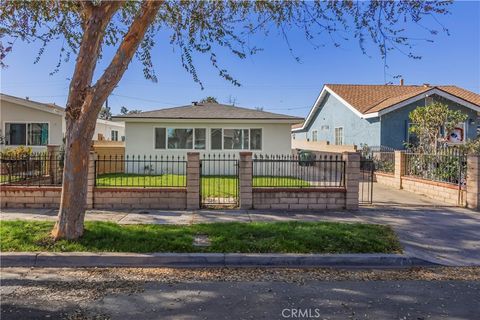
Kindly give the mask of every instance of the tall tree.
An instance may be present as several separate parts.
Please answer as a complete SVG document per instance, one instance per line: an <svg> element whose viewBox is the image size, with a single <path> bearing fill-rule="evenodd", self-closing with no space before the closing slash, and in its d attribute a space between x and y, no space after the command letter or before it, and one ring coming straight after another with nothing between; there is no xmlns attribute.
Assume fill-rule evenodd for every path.
<svg viewBox="0 0 480 320"><path fill-rule="evenodd" d="M69 60L72 53L76 56L74 72L71 78L66 108L66 153L61 202L57 222L52 233L55 239L75 239L83 235L87 190L88 153L98 114L103 104L119 82L134 56L142 62L145 77L153 81L157 80L153 67L151 52L157 40L155 36L160 29L170 32L170 44L179 49L182 66L203 89L202 83L196 71L194 57L196 53L208 55L211 63L221 77L235 85L241 85L220 63L216 53L223 48L242 60L260 49L249 45L249 36L256 32L270 32L275 29L283 36L290 51L294 52L289 44L288 37L290 29L297 28L303 31L308 41L318 48L326 41L332 41L335 46L340 45L343 38L348 34L357 39L362 50L366 52L365 42L369 39L379 48L381 56L385 57L390 50L396 49L414 58L419 58L410 52L412 40L406 33L405 22L419 23L430 34L435 34L435 30L425 27L422 19L434 17L447 13L449 1L327 1L212 1L100 1L16 1L0 0L0 65L5 66L17 40L28 42L41 42L38 59L43 54L45 47L53 41L63 38L58 65L52 71L57 72L62 63ZM116 52L105 70L94 80L94 71L102 56L102 50L108 46L116 46Z"/></svg>
<svg viewBox="0 0 480 320"><path fill-rule="evenodd" d="M125 115L133 114L137 114L143 111L136 109L134 109L130 110L124 106L122 106L120 110L120 114Z"/></svg>
<svg viewBox="0 0 480 320"><path fill-rule="evenodd" d="M111 109L111 108L107 106L103 106L105 107L102 107L99 113L99 119L108 120L110 120L112 116Z"/></svg>
<svg viewBox="0 0 480 320"><path fill-rule="evenodd" d="M218 103L217 99L214 97L212 96L208 96L200 100L200 103Z"/></svg>

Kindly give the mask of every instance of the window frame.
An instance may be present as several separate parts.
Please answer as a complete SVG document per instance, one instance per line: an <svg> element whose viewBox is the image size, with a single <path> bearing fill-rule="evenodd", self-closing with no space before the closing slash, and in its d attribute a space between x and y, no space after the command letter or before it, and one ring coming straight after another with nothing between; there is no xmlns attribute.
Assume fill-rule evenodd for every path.
<svg viewBox="0 0 480 320"><path fill-rule="evenodd" d="M255 127L253 128L249 128L249 151L259 151L259 152L263 151L264 141L263 128L259 127ZM251 131L252 130L260 130L261 134L261 148L259 149L251 149L251 145L252 141L251 136L252 138Z"/></svg>
<svg viewBox="0 0 480 320"><path fill-rule="evenodd" d="M23 145L27 146L38 147L45 147L49 145L50 145L50 140L51 136L50 131L51 126L50 125L50 121L16 121L12 120L14 121L4 121L3 124L3 132L5 136L5 140L6 140L7 135L6 126L8 124L24 124L25 126L25 144L19 144L21 145L13 144L9 144L7 145L5 141L5 146L23 146ZM28 125L30 124L47 124L47 142L45 145L41 144L40 145L28 144Z"/></svg>
<svg viewBox="0 0 480 320"><path fill-rule="evenodd" d="M208 131L206 127L180 127L158 126L154 126L153 129L153 149L156 150L174 150L172 151L178 150L182 151L183 150L195 150L206 151L208 148L208 142L207 133ZM170 129L186 129L186 130L190 129L193 131L192 140L192 148L169 148L168 145L168 130ZM195 131L197 129L202 129L206 130L205 143L205 149L199 149L195 148L195 140L196 136ZM156 148L156 129L165 129L165 148Z"/></svg>
<svg viewBox="0 0 480 320"><path fill-rule="evenodd" d="M247 151L251 150L250 147L250 132L251 128L243 127L234 127L230 128L222 128L222 150L225 151ZM234 149L225 149L225 130L241 130L242 132L242 137L241 142L242 140L242 147L244 144L244 135L243 137L244 130L247 130L248 134L248 148Z"/></svg>
<svg viewBox="0 0 480 320"><path fill-rule="evenodd" d="M118 139L119 135L119 131L117 130L115 130L111 129L111 141L119 141ZM114 139L114 132L115 134L115 138L117 139Z"/></svg>
<svg viewBox="0 0 480 320"><path fill-rule="evenodd" d="M334 145L344 145L345 141L344 140L345 135L344 128L343 126L338 126L340 127L334 127ZM342 132L341 137L342 141L341 142L343 143L339 144L337 142L337 129L341 129L341 134Z"/></svg>
<svg viewBox="0 0 480 320"><path fill-rule="evenodd" d="M312 130L312 142L317 142L318 140L318 130Z"/></svg>

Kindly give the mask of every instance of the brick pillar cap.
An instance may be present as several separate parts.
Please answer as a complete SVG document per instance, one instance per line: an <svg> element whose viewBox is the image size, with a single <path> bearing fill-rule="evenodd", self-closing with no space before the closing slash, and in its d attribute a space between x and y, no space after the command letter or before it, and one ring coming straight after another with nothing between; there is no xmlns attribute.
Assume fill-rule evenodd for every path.
<svg viewBox="0 0 480 320"><path fill-rule="evenodd" d="M197 152L187 152L187 155L198 155L201 153Z"/></svg>
<svg viewBox="0 0 480 320"><path fill-rule="evenodd" d="M248 151L241 151L243 152L239 152L240 156L249 156L253 154L252 152Z"/></svg>

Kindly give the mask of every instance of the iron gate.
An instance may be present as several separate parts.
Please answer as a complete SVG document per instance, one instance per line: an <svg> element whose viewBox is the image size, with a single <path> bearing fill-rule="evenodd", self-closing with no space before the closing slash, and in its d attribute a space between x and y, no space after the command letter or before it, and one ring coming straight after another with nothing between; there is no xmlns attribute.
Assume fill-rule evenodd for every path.
<svg viewBox="0 0 480 320"><path fill-rule="evenodd" d="M235 154L223 154L219 155L205 155L200 161L200 201L201 207L216 208L235 208L239 206L239 161Z"/></svg>
<svg viewBox="0 0 480 320"><path fill-rule="evenodd" d="M366 158L362 157L360 163L360 170L359 193L359 204L373 204L373 189L374 175L375 165L373 159Z"/></svg>

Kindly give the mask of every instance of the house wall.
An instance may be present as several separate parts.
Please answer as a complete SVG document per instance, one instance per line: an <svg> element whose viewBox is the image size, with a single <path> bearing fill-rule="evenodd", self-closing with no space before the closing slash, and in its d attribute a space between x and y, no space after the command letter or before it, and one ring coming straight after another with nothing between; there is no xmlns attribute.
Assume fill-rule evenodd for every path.
<svg viewBox="0 0 480 320"><path fill-rule="evenodd" d="M381 116L381 145L390 147L401 150L405 148L404 144L408 139L408 133L409 113L418 107L425 106L425 99L421 99L406 106ZM476 137L477 133L477 112L469 108L463 106L439 96L433 96L434 100L447 104L452 110L458 110L467 114L468 118L466 122L466 132L467 138L472 139ZM470 119L475 121L471 123Z"/></svg>
<svg viewBox="0 0 480 320"><path fill-rule="evenodd" d="M223 123L219 122L213 123L204 123L198 122L180 123L170 122L166 123L158 122L154 123L136 122L126 122L125 126L126 144L125 155L145 155L149 156L184 155L190 151L196 151L201 154L237 154L241 151L248 151L246 150L211 150L210 129L215 128L235 128L239 129L246 128L262 128L262 150L251 150L255 154L280 154L282 155L291 153L291 141L290 136L291 124L261 123L248 122L242 123ZM154 149L154 127L177 128L207 128L207 144L205 150L186 150Z"/></svg>
<svg viewBox="0 0 480 320"><path fill-rule="evenodd" d="M122 136L125 136L125 124L122 122L116 122L99 119L98 118L96 125L94 135L92 140L97 141L95 140L100 140L99 135L100 134L102 135L104 140L112 141L111 131L114 130L118 131L118 141L122 141Z"/></svg>
<svg viewBox="0 0 480 320"><path fill-rule="evenodd" d="M18 104L3 100L0 101L0 121L2 133L3 136L5 133L5 122L44 122L49 123L48 144L59 145L63 143L62 138L63 140L62 120L63 116L61 113L57 114L28 107ZM34 152L41 152L46 151L46 146L30 146ZM7 146L1 145L0 148L11 147L17 147L15 146Z"/></svg>
<svg viewBox="0 0 480 320"><path fill-rule="evenodd" d="M343 127L344 135L344 139L343 144L350 145L355 145L366 144L375 146L380 144L380 123L379 118L367 119L362 119L337 99L328 93L325 99L314 117L314 121L310 125L305 132L295 132L295 140L312 140L312 131L317 130L318 141L327 141L331 144L335 144L335 127ZM322 125L327 127L322 129Z"/></svg>

